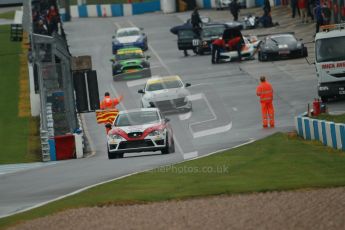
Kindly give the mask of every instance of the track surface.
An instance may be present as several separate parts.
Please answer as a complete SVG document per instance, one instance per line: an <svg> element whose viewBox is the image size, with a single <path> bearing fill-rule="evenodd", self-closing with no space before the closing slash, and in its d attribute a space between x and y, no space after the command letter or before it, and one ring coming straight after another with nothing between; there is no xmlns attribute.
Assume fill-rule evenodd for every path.
<svg viewBox="0 0 345 230"><path fill-rule="evenodd" d="M92 55L93 68L97 70L100 94L108 90L113 95L124 94L124 102L120 109L139 108L140 96L136 91L143 86L144 82L140 80L127 82L113 82L111 75L111 38L116 28L131 26L143 27L149 38L149 52L153 75L163 75L177 74L181 76L184 81L192 84L190 91L193 96L193 112L189 114L173 114L169 115L175 135L176 153L162 156L158 153L145 153L134 155L125 155L125 159L113 160L107 160L105 141L105 132L104 127L97 125L94 114L85 114L84 119L87 124L85 128L90 137L91 146L95 151L94 156L84 159L67 161L32 169L9 174L0 175L0 216L6 215L61 196L86 186L134 172L159 166L174 163L215 151L235 146L253 139L259 139L278 131L293 130L293 117L306 110L306 104L316 96L316 78L313 66L308 65L304 59L299 59L274 62L260 63L256 60L239 63L231 63L216 65L211 65L210 56L195 56L183 57L183 53L177 50L176 37L169 32L170 27L181 23L189 14L173 14L165 15L158 13L138 16L119 18L74 19L72 22L64 24L72 54L76 56L83 55ZM259 77L263 74L267 75L275 90L276 129L262 129L259 104L255 92ZM214 18L229 17L228 13L212 11L201 12ZM298 37L311 36L310 30L295 28ZM285 30L294 24L286 27L278 27ZM310 29L315 27L309 24ZM310 48L310 57L313 53Z"/></svg>

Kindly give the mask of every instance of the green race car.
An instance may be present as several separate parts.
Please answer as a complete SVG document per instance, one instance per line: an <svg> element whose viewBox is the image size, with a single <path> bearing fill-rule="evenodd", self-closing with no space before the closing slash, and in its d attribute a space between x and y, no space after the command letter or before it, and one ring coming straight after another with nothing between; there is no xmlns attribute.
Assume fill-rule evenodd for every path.
<svg viewBox="0 0 345 230"><path fill-rule="evenodd" d="M148 60L151 56L145 56L143 52L140 48L132 47L123 48L118 50L116 55L111 59L112 65L112 73L114 81L119 80L126 80L142 78L151 76L150 64Z"/></svg>

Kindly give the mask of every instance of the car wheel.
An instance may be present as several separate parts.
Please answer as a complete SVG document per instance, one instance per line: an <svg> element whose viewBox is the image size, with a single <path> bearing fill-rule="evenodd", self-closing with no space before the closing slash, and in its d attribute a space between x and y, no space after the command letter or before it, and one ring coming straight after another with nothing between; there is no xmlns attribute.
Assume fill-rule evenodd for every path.
<svg viewBox="0 0 345 230"><path fill-rule="evenodd" d="M107 146L108 158L109 159L116 159L116 154L110 152Z"/></svg>
<svg viewBox="0 0 345 230"><path fill-rule="evenodd" d="M167 154L175 152L175 148L174 141L172 138L172 143L170 146L169 142L169 138L167 134L166 139L166 146L161 151L162 154Z"/></svg>
<svg viewBox="0 0 345 230"><path fill-rule="evenodd" d="M198 54L198 50L195 48L193 48L193 50L194 54Z"/></svg>
<svg viewBox="0 0 345 230"><path fill-rule="evenodd" d="M329 98L325 96L322 96L321 99L322 102L324 103L328 102Z"/></svg>
<svg viewBox="0 0 345 230"><path fill-rule="evenodd" d="M116 153L116 158L123 158L124 157L124 153L118 153L117 155Z"/></svg>
<svg viewBox="0 0 345 230"><path fill-rule="evenodd" d="M204 52L202 48L197 48L197 53L200 55L204 55Z"/></svg>

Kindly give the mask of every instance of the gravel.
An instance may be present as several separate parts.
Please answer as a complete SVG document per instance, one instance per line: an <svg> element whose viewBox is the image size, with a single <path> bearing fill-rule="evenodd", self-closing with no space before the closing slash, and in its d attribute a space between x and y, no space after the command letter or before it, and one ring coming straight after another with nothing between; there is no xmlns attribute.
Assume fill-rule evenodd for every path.
<svg viewBox="0 0 345 230"><path fill-rule="evenodd" d="M68 210L49 216L29 221L11 228L12 229L49 229L53 230L68 229L105 229L202 229L315 229L345 229L345 187L337 188L280 192L255 193L244 195L218 196L177 201L170 201L136 205L93 207Z"/></svg>

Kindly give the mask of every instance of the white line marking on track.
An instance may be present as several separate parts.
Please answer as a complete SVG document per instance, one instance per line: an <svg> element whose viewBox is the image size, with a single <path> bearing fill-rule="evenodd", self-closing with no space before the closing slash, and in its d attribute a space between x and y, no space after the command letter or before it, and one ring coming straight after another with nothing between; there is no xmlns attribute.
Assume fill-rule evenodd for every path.
<svg viewBox="0 0 345 230"><path fill-rule="evenodd" d="M181 114L179 115L179 119L182 120L186 120L190 119L191 115L192 117L192 112L186 112L188 113Z"/></svg>
<svg viewBox="0 0 345 230"><path fill-rule="evenodd" d="M193 158L198 157L198 153L196 150L195 152L185 153L183 156L183 158L186 159L184 160L189 159Z"/></svg>
<svg viewBox="0 0 345 230"><path fill-rule="evenodd" d="M192 132L193 138L198 138L211 135L222 133L229 131L232 127L232 122L231 122L227 125L218 127L211 129L209 129L201 131L196 132Z"/></svg>

